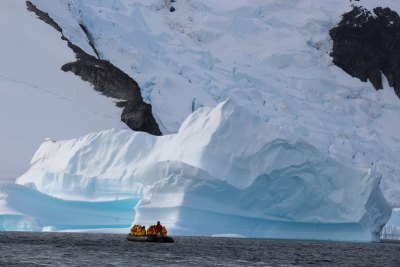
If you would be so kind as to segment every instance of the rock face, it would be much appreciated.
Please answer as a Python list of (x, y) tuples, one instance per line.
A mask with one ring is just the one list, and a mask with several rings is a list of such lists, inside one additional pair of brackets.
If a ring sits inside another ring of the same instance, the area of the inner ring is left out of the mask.
[[(155, 135), (161, 135), (161, 132), (153, 115), (151, 105), (144, 102), (138, 84), (132, 78), (108, 61), (99, 59), (88, 54), (80, 48), (72, 43), (63, 35), (62, 39), (67, 41), (69, 47), (75, 52), (77, 61), (65, 64), (60, 68), (64, 71), (70, 71), (81, 77), (81, 79), (89, 82), (95, 87), (93, 88), (106, 96), (121, 99), (117, 106), (124, 108), (120, 119), (132, 129), (136, 131), (143, 131)], [(62, 34), (62, 30), (59, 26), (47, 13), (43, 12), (27, 0), (27, 9), (33, 12), (42, 20), (53, 27)]]
[(394, 88), (397, 95), (400, 97), (400, 16), (395, 12), (388, 8), (377, 7), (371, 12), (362, 7), (354, 6), (352, 11), (344, 14), (342, 19), (338, 25), (329, 31), (333, 41), (333, 49), (330, 55), (334, 58), (332, 62), (354, 77), (356, 77), (365, 82), (370, 81), (377, 90), (383, 88), (382, 83), (382, 72), (386, 77), (390, 86)]

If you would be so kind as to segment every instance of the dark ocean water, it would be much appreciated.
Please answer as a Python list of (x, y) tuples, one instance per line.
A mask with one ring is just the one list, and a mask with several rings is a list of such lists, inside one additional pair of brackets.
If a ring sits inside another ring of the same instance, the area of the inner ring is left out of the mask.
[(132, 242), (126, 240), (125, 235), (115, 234), (69, 233), (39, 233), (17, 232), (0, 232), (0, 266), (7, 266), (305, 266), (309, 265), (320, 266), (344, 265), (349, 266), (400, 266), (400, 243), (348, 243), (309, 241), (272, 240), (258, 239), (195, 237), (174, 237), (176, 243), (154, 243)]

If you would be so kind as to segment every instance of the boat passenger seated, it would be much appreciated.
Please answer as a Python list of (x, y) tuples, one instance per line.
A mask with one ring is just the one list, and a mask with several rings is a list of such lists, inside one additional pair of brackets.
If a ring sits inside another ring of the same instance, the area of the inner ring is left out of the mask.
[(157, 235), (157, 237), (161, 237), (162, 235), (162, 226), (159, 221), (157, 221), (157, 225), (155, 227), (155, 231)]
[(146, 230), (145, 226), (142, 226), (141, 230), (141, 234), (142, 236), (146, 236)]

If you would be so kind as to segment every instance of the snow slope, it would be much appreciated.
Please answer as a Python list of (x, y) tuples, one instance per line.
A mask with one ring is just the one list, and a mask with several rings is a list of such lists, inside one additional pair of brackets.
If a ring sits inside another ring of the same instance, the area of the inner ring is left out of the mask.
[(283, 238), (329, 239), (366, 241), (379, 239), (381, 229), (389, 218), (391, 211), (379, 188), (381, 175), (369, 169), (357, 169), (343, 165), (325, 156), (309, 143), (284, 133), (278, 128), (263, 121), (228, 99), (213, 108), (200, 108), (185, 120), (177, 134), (159, 137), (138, 132), (110, 130), (72, 140), (43, 143), (32, 160), (32, 168), (17, 179), (17, 183), (35, 188), (44, 193), (65, 199), (110, 200), (132, 197), (140, 200), (136, 208), (135, 223), (150, 225), (159, 218), (174, 235), (208, 235), (233, 233), (244, 236)]
[[(328, 31), (340, 21), (341, 14), (350, 10), (352, 4), (359, 4), (371, 9), (378, 4), (400, 12), (399, 1), (389, 0), (382, 1), (364, 0), (359, 1), (335, 0), (330, 1), (292, 0), (279, 1), (265, 0), (240, 1), (182, 0), (173, 3), (177, 11), (170, 13), (163, 0), (135, 0), (95, 1), (65, 0), (49, 1), (35, 0), (34, 3), (47, 12), (79, 43), (85, 43), (84, 37), (72, 34), (80, 30), (76, 21), (85, 24), (101, 57), (109, 60), (137, 80), (146, 101), (152, 104), (154, 112), (164, 133), (176, 133), (185, 118), (194, 110), (202, 106), (213, 106), (228, 98), (245, 107), (263, 120), (315, 146), (324, 154), (344, 164), (360, 168), (371, 168), (383, 174), (382, 188), (386, 197), (393, 206), (400, 206), (399, 176), (400, 156), (399, 124), (395, 123), (400, 114), (400, 103), (392, 88), (385, 84), (384, 90), (376, 91), (371, 84), (360, 82), (332, 64), (332, 59), (329, 55), (332, 46)], [(54, 1), (65, 8), (54, 7)]]
[(115, 106), (114, 99), (106, 98), (93, 90), (90, 84), (81, 80), (71, 73), (66, 73), (61, 70), (62, 65), (75, 60), (75, 55), (67, 46), (66, 42), (60, 39), (61, 35), (48, 25), (36, 18), (34, 14), (26, 10), (25, 1), (3, 0), (1, 4), (0, 13), (0, 112), (0, 180), (9, 180), (14, 179), (23, 173), (29, 166), (29, 162), (35, 151), (46, 138), (61, 139), (70, 138), (109, 128), (115, 128), (122, 129), (126, 128), (120, 120), (121, 110)]

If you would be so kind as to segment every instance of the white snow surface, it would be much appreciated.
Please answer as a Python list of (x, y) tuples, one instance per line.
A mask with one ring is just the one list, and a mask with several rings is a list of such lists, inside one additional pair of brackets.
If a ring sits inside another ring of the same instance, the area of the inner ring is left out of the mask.
[[(61, 70), (61, 66), (66, 63), (75, 61), (75, 55), (61, 38), (61, 34), (42, 21), (36, 18), (35, 14), (27, 11), (25, 1), (2, 0), (0, 4), (0, 122), (0, 180), (14, 180), (29, 168), (30, 159), (39, 146), (46, 138), (59, 139), (67, 139), (110, 128), (126, 129), (126, 127), (120, 120), (121, 109), (117, 108), (114, 103), (115, 99), (105, 97), (94, 91), (92, 86), (71, 73), (66, 73)], [(52, 3), (57, 1), (47, 1)]]
[(400, 114), (400, 103), (392, 88), (385, 84), (383, 90), (376, 91), (370, 83), (364, 83), (350, 76), (334, 65), (329, 54), (332, 44), (328, 31), (338, 23), (343, 13), (351, 10), (353, 4), (362, 5), (370, 10), (377, 6), (389, 7), (400, 14), (400, 2), (395, 0), (376, 1), (372, 0), (351, 1), (345, 0), (316, 1), (312, 0), (234, 0), (179, 0), (172, 4), (177, 10), (170, 13), (164, 0), (117, 0), (109, 1), (87, 0), (34, 0), (33, 2), (52, 16), (75, 42), (90, 52), (87, 41), (78, 24), (83, 23), (89, 31), (92, 39), (101, 57), (110, 61), (139, 82), (145, 101), (151, 103), (157, 120), (163, 133), (176, 133), (184, 120), (192, 111), (202, 106), (213, 106), (228, 98), (245, 107), (261, 119), (313, 145), (324, 154), (344, 164), (359, 168), (371, 168), (383, 174), (382, 189), (391, 205), (400, 207), (399, 171), (400, 161), (400, 140), (398, 136), (400, 125), (396, 122)]
[(101, 201), (129, 198), (140, 199), (135, 208), (135, 223), (149, 225), (158, 220), (162, 221), (173, 234), (194, 235), (236, 234), (242, 236), (281, 238), (328, 239), (366, 241), (379, 239), (380, 231), (390, 216), (391, 210), (383, 196), (379, 187), (381, 175), (370, 169), (358, 169), (344, 165), (324, 155), (310, 144), (284, 132), (279, 128), (263, 121), (232, 101), (228, 100), (212, 108), (200, 108), (185, 120), (177, 134), (157, 137), (144, 133), (121, 130), (109, 130), (66, 141), (46, 141), (33, 156), (31, 169), (16, 180), (18, 184), (29, 186), (49, 195), (64, 199), (79, 199), (83, 201)]

